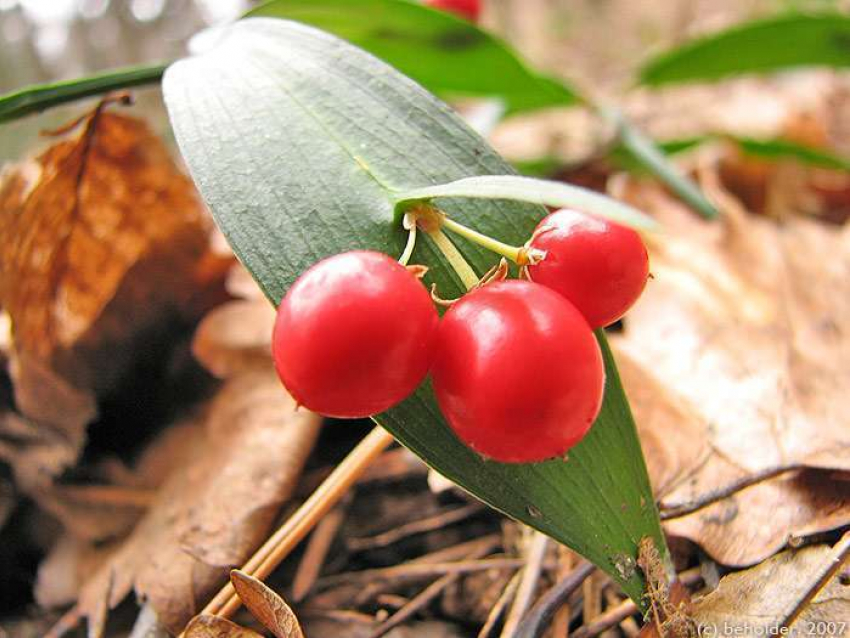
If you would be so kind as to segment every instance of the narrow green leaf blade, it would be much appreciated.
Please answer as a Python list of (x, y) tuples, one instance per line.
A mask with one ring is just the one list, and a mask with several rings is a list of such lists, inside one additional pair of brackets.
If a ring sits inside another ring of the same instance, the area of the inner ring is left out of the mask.
[(117, 69), (83, 78), (41, 85), (27, 87), (0, 97), (0, 123), (43, 111), (48, 108), (68, 102), (105, 93), (110, 91), (159, 82), (166, 66), (162, 64), (149, 65)]
[(414, 189), (402, 192), (397, 197), (398, 205), (402, 207), (413, 202), (424, 200), (452, 198), (498, 200), (509, 200), (555, 207), (568, 207), (610, 219), (619, 223), (643, 230), (658, 230), (656, 222), (649, 217), (632, 207), (585, 188), (564, 183), (515, 175), (488, 175), (465, 178), (448, 183)]
[(806, 165), (843, 171), (850, 171), (850, 160), (824, 150), (781, 139), (769, 139), (765, 140), (753, 138), (736, 136), (728, 138), (738, 145), (744, 153), (752, 156), (770, 160), (783, 159), (792, 159)]
[(606, 110), (606, 116), (612, 120), (617, 127), (619, 141), (623, 149), (639, 163), (666, 185), (685, 202), (705, 218), (710, 219), (717, 217), (718, 211), (691, 179), (677, 168), (657, 145), (627, 120), (619, 112), (612, 110)]
[(248, 15), (289, 19), (311, 25), (336, 35), (372, 53), (442, 97), (498, 97), (504, 100), (508, 113), (545, 107), (569, 105), (577, 101), (576, 94), (561, 82), (530, 70), (508, 46), (489, 33), (448, 13), (408, 0), (272, 0), (252, 10)]
[[(476, 175), (510, 172), (511, 168), (443, 103), (378, 59), (326, 33), (285, 20), (249, 19), (227, 28), (215, 49), (172, 65), (164, 77), (164, 94), (176, 137), (195, 181), (237, 254), (275, 304), (296, 277), (319, 258), (354, 248), (372, 249), (399, 255), (406, 238), (394, 210), (399, 192)], [(428, 382), (405, 402), (375, 419), (429, 464), (485, 502), (567, 544), (601, 566), (641, 605), (642, 581), (634, 563), (639, 539), (650, 535), (661, 548), (665, 547), (637, 436), (623, 391), (603, 335), (599, 333), (607, 368), (606, 397), (600, 417), (588, 437), (571, 451), (569, 460), (527, 465), (506, 465), (483, 460), (457, 440), (441, 417)], [(489, 234), (514, 243), (524, 242), (546, 211), (541, 207), (513, 201), (447, 201), (445, 211)], [(459, 296), (464, 288), (427, 240), (417, 246), (413, 261), (430, 266), (428, 276), (446, 296)], [(496, 263), (496, 256), (465, 243), (458, 247), (481, 274)]]
[(739, 25), (718, 33), (701, 38), (662, 54), (645, 63), (639, 73), (640, 82), (647, 85), (656, 85), (719, 79), (734, 75), (750, 73), (766, 73), (799, 66), (825, 66), (843, 68), (850, 66), (850, 16), (838, 13), (825, 13), (815, 15), (789, 14)]

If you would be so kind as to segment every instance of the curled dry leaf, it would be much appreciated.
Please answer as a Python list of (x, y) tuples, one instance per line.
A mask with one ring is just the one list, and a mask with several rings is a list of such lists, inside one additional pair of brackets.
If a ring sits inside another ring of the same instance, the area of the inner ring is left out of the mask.
[(304, 638), (299, 622), (293, 611), (281, 597), (259, 580), (239, 570), (233, 570), (230, 575), (233, 586), (243, 604), (259, 622), (273, 633), (276, 638)]
[(262, 638), (262, 635), (250, 629), (243, 627), (224, 618), (217, 616), (204, 614), (194, 617), (186, 628), (184, 635), (185, 638)]
[(777, 552), (793, 533), (802, 535), (834, 528), (850, 522), (850, 496), (847, 482), (829, 482), (828, 470), (850, 470), (850, 414), (842, 407), (850, 378), (850, 333), (845, 326), (850, 307), (850, 228), (836, 228), (803, 218), (788, 218), (783, 224), (744, 212), (726, 197), (722, 220), (703, 222), (650, 186), (630, 194), (640, 196), (640, 205), (655, 213), (668, 232), (651, 242), (652, 275), (644, 295), (627, 318), (625, 332), (615, 340), (621, 370), (637, 419), (653, 483), (662, 503), (683, 503), (766, 469), (795, 464), (823, 470), (783, 476), (761, 483), (696, 513), (666, 523), (668, 532), (695, 540), (722, 564), (751, 565)]
[(20, 413), (9, 411), (0, 416), (0, 458), (10, 464), (14, 470), (16, 482), (22, 491), (32, 494), (44, 489), (52, 478), (75, 460), (83, 444), (86, 425), (97, 416), (97, 406), (93, 393), (77, 388), (59, 375), (43, 362), (27, 353), (22, 353), (12, 358), (10, 372), (14, 387), (15, 403)]
[(209, 220), (190, 180), (179, 171), (165, 146), (141, 120), (104, 111), (105, 103), (62, 130), (61, 138), (38, 156), (11, 167), (0, 182), (0, 304), (11, 319), (13, 342), (10, 352), (17, 409), (41, 428), (58, 431), (49, 448), (41, 441), (41, 466), (34, 471), (24, 450), (20, 459), (12, 459), (17, 472), (26, 474), (27, 482), (49, 479), (75, 459), (83, 443), (86, 424), (95, 418), (95, 396), (112, 390), (133, 363), (138, 352), (151, 347), (152, 334), (166, 333), (201, 287), (212, 282), (195, 280), (208, 249)]
[[(80, 120), (76, 137), (60, 141), (32, 160), (12, 171), (0, 191), (0, 262), (4, 275), (0, 281), (0, 300), (12, 318), (16, 347), (46, 359), (58, 348), (71, 348), (92, 326), (118, 291), (126, 274), (144, 257), (164, 245), (172, 245), (169, 262), (161, 265), (161, 274), (173, 274), (174, 260), (195, 259), (206, 249), (206, 233), (198, 233), (202, 226), (202, 210), (191, 182), (178, 171), (167, 150), (142, 120), (103, 111), (103, 104)], [(137, 291), (138, 302), (151, 293), (150, 289)]]
[(177, 633), (224, 581), (230, 568), (242, 564), (265, 538), (283, 502), (292, 494), (303, 466), (318, 435), (320, 417), (302, 410), (296, 411), (294, 402), (282, 389), (274, 371), (270, 367), (243, 373), (225, 384), (209, 407), (204, 439), (194, 448), (191, 457), (173, 472), (159, 490), (153, 505), (131, 534), (82, 588), (79, 603), (81, 614), (88, 616), (93, 635), (99, 635), (107, 609), (115, 607), (132, 589), (152, 606), (163, 625)]
[(192, 346), (195, 357), (217, 378), (228, 378), (241, 371), (255, 367), (258, 363), (267, 362), (270, 356), (271, 337), (275, 319), (275, 310), (264, 298), (254, 300), (236, 300), (223, 305), (208, 313), (196, 330)]
[(850, 588), (835, 574), (850, 555), (850, 536), (846, 536), (833, 549), (824, 544), (783, 552), (750, 569), (725, 576), (716, 589), (692, 605), (691, 612), (702, 636), (740, 635), (755, 636), (790, 635), (843, 637), (850, 636)]

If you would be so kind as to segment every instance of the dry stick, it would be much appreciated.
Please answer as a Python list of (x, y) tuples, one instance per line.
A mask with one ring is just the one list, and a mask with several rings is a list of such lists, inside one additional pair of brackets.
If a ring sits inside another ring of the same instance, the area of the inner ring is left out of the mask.
[(516, 638), (534, 638), (541, 636), (557, 609), (561, 607), (565, 602), (582, 584), (585, 580), (595, 570), (595, 566), (583, 560), (574, 570), (545, 593), (525, 616), (516, 633)]
[[(598, 616), (593, 622), (583, 626), (572, 634), (572, 638), (591, 638), (613, 627), (633, 615), (640, 612), (637, 606), (631, 599), (626, 599), (622, 603)], [(678, 574), (678, 580), (685, 586), (693, 586), (702, 580), (702, 575), (699, 567), (695, 567)]]
[(491, 609), (486, 620), (479, 633), (477, 638), (488, 638), (516, 593), (521, 579), (522, 573), (518, 571), (510, 580), (500, 595), (496, 603)]
[(432, 583), (412, 599), (401, 609), (383, 623), (372, 633), (368, 635), (368, 638), (379, 638), (405, 621), (428, 604), (446, 588), (459, 578), (459, 574), (447, 574)]
[(783, 474), (803, 469), (805, 466), (798, 464), (791, 464), (766, 469), (743, 478), (728, 485), (708, 492), (692, 500), (681, 503), (669, 505), (663, 503), (659, 505), (661, 520), (667, 520), (685, 516), (731, 496), (736, 493), (761, 482), (771, 479)]
[[(635, 620), (630, 615), (622, 620), (618, 623), (621, 631), (628, 637), (633, 637), (638, 636), (640, 630)], [(609, 610), (623, 603), (623, 600), (615, 594), (612, 588), (609, 587), (605, 589), (605, 597)]]
[(467, 505), (442, 512), (434, 516), (412, 522), (383, 533), (368, 537), (350, 539), (346, 544), (351, 551), (360, 551), (380, 547), (384, 547), (416, 534), (442, 529), (447, 526), (467, 519), (472, 515), (485, 509), (484, 505), (478, 502), (474, 502)]
[(785, 616), (780, 627), (782, 629), (791, 627), (814, 599), (836, 575), (850, 556), (850, 532), (846, 532), (834, 547), (829, 560), (818, 579), (803, 598), (798, 601), (795, 605)]
[(517, 592), (501, 634), (501, 638), (514, 638), (517, 634), (517, 630), (523, 617), (531, 604), (540, 575), (548, 544), (548, 538), (541, 533), (536, 531), (532, 534), (527, 556), (527, 562), (522, 574), (522, 578)]
[(605, 611), (594, 618), (592, 622), (584, 625), (572, 633), (572, 638), (590, 638), (614, 627), (637, 612), (637, 607), (629, 598), (618, 605)]
[(583, 603), (582, 608), (582, 617), (585, 623), (591, 622), (602, 613), (602, 597), (604, 581), (603, 575), (599, 572), (593, 574), (585, 580), (582, 586)]
[[(405, 570), (415, 565), (442, 563), (462, 560), (473, 554), (484, 556), (495, 550), (501, 543), (501, 534), (490, 534), (474, 540), (467, 541), (420, 556), (400, 565), (386, 568), (382, 568), (386, 577), (384, 580), (374, 580), (363, 587), (353, 603), (358, 607), (380, 594), (387, 584), (392, 581), (390, 570), (397, 574), (403, 574)], [(324, 577), (319, 579), (315, 585), (311, 603), (323, 604), (329, 597), (333, 597), (334, 588), (349, 587), (354, 582), (353, 576), (361, 571)], [(314, 593), (318, 589), (321, 593)]]
[[(241, 571), (262, 580), (279, 564), (330, 509), (336, 504), (372, 461), (380, 455), (394, 440), (392, 436), (378, 425), (354, 448), (317, 489), (242, 567)], [(232, 586), (228, 582), (200, 613), (230, 617), (241, 604)]]
[(344, 502), (331, 510), (328, 515), (319, 522), (311, 536), (293, 581), (292, 592), (292, 602), (301, 602), (311, 590), (319, 575), (328, 553), (346, 514), (346, 505)]
[[(447, 587), (456, 581), (463, 574), (459, 573), (448, 573), (436, 580), (409, 601), (409, 603), (380, 625), (367, 638), (379, 638), (405, 621), (418, 611), (423, 608), (435, 598)], [(468, 555), (468, 562), (484, 557), (485, 553), (480, 549)]]
[(422, 563), (400, 565), (384, 568), (369, 569), (335, 575), (321, 581), (322, 585), (356, 584), (365, 581), (370, 584), (379, 581), (402, 581), (441, 576), (447, 574), (461, 574), (492, 569), (515, 569), (523, 566), (524, 561), (517, 558), (491, 558), (478, 560), (463, 560), (450, 562)]
[[(555, 613), (551, 622), (551, 635), (555, 638), (567, 638), (569, 637), (572, 614), (572, 608), (567, 600)], [(578, 559), (576, 555), (564, 545), (558, 545), (558, 561), (555, 582), (560, 580), (572, 571)]]

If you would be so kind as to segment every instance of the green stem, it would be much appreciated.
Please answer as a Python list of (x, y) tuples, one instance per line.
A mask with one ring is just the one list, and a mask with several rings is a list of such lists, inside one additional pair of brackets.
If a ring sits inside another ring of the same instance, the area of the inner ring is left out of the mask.
[(509, 245), (481, 233), (473, 229), (467, 227), (445, 216), (442, 219), (442, 226), (451, 231), (493, 252), (509, 259), (515, 263), (519, 263), (521, 248)]
[(445, 234), (438, 228), (435, 229), (426, 231), (427, 234), (437, 247), (458, 275), (465, 287), (469, 290), (476, 286), (480, 279), (459, 251)]
[(0, 97), (0, 123), (13, 120), (27, 115), (40, 112), (48, 108), (79, 99), (103, 94), (111, 91), (159, 82), (168, 64), (154, 64), (154, 65), (130, 67), (110, 71), (85, 78), (59, 82), (47, 85), (30, 86)]
[(408, 236), (405, 248), (402, 254), (398, 260), (400, 264), (407, 266), (415, 247), (417, 232), (417, 228), (415, 221), (407, 228), (408, 232)]
[(706, 197), (695, 183), (672, 163), (653, 141), (631, 123), (616, 109), (597, 105), (601, 115), (615, 125), (619, 142), (636, 160), (666, 185), (681, 199), (707, 220), (715, 218), (719, 215), (718, 210)]

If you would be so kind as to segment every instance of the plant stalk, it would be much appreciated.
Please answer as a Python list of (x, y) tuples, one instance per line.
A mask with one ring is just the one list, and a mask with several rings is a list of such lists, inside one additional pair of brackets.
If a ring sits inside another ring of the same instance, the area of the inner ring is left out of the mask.
[(478, 284), (479, 278), (475, 272), (460, 252), (447, 236), (446, 236), (438, 226), (437, 228), (426, 230), (426, 234), (434, 243), (458, 275), (466, 289), (470, 290)]
[(445, 216), (442, 218), (442, 226), (460, 236), (510, 260), (515, 263), (520, 263), (522, 248), (506, 244), (502, 242), (463, 225)]

